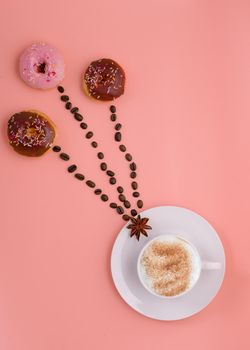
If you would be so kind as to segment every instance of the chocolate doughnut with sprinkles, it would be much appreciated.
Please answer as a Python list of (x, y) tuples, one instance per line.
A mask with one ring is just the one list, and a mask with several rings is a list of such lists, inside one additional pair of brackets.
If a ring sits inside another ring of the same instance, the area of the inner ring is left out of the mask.
[(113, 100), (119, 97), (124, 93), (125, 81), (125, 73), (121, 66), (112, 59), (103, 58), (92, 62), (88, 67), (84, 75), (83, 82), (83, 90), (90, 96), (98, 100), (107, 101)]
[(55, 126), (51, 120), (46, 115), (41, 112), (33, 110), (27, 110), (15, 114), (9, 119), (8, 124), (8, 133), (9, 143), (17, 153), (28, 156), (33, 157), (37, 157), (42, 155), (51, 148), (53, 142), (56, 135), (56, 130)]

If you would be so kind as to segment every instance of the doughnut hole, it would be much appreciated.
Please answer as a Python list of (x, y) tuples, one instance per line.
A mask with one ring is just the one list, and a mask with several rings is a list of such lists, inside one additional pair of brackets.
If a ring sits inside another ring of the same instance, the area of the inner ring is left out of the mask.
[(42, 133), (43, 136), (44, 132), (43, 131), (39, 134), (35, 128), (33, 127), (29, 127), (28, 129), (27, 127), (26, 133), (26, 137), (30, 138), (38, 136), (39, 139)]
[(45, 74), (46, 70), (46, 62), (42, 62), (42, 63), (35, 64), (34, 67), (36, 72), (40, 74)]

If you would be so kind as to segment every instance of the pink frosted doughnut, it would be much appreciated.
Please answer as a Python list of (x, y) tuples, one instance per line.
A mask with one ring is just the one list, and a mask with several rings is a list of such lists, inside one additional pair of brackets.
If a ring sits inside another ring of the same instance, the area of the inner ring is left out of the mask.
[(58, 50), (44, 43), (34, 43), (29, 47), (24, 50), (20, 57), (19, 66), (20, 75), (25, 82), (30, 86), (34, 88), (41, 89), (47, 89), (52, 88), (56, 86), (61, 82), (64, 77), (64, 70), (65, 64), (62, 55), (58, 51)]

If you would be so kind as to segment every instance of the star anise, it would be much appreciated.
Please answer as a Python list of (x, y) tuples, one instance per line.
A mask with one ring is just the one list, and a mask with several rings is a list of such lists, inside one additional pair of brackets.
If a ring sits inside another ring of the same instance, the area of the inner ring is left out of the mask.
[(142, 234), (147, 237), (148, 235), (146, 231), (152, 229), (152, 227), (146, 224), (148, 223), (149, 218), (141, 218), (139, 214), (137, 217), (138, 218), (131, 218), (131, 224), (130, 224), (126, 227), (129, 229), (131, 229), (130, 237), (135, 236), (139, 242), (140, 236), (140, 234)]

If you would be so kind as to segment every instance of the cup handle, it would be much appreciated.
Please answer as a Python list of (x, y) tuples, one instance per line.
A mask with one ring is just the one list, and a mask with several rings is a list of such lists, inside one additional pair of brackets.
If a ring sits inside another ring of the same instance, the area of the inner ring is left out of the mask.
[(202, 261), (202, 269), (205, 270), (217, 270), (221, 268), (221, 263), (217, 262), (206, 261)]

